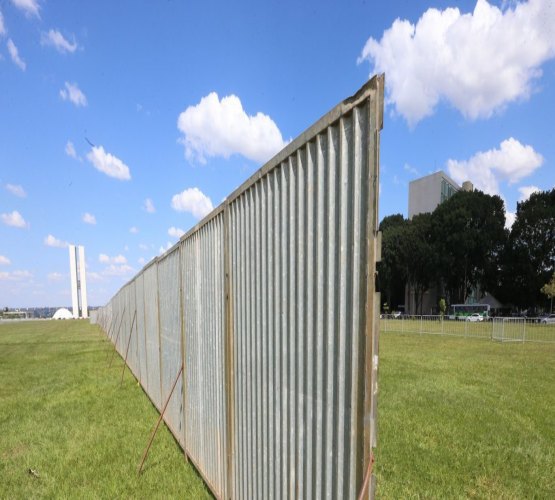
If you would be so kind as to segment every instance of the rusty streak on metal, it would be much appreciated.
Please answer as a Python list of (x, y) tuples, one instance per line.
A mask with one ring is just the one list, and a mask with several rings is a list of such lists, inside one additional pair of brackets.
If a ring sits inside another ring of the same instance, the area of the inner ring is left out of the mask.
[(372, 474), (372, 470), (374, 462), (374, 456), (372, 453), (368, 464), (364, 478), (364, 479), (361, 490), (358, 496), (358, 500), (363, 500), (367, 490), (370, 478)]
[(136, 309), (135, 311), (130, 329), (130, 333), (127, 347), (126, 352), (123, 368), (121, 377), (120, 386), (121, 387), (123, 383), (124, 374), (127, 363), (128, 353), (130, 345), (132, 335), (133, 327), (135, 322), (136, 316)]
[(167, 398), (163, 408), (161, 412), (155, 427), (152, 433), (147, 446), (143, 453), (141, 462), (138, 468), (137, 474), (139, 475), (142, 471), (144, 463), (158, 429), (170, 400), (174, 390), (181, 375), (183, 370), (183, 366), (182, 364), (173, 384), (170, 392)]

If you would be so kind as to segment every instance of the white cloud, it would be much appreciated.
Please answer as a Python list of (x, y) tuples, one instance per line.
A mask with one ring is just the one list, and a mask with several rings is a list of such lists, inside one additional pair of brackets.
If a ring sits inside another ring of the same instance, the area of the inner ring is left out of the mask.
[(7, 32), (5, 27), (3, 15), (1, 11), (0, 12), (0, 36), (4, 36)]
[(73, 44), (69, 41), (57, 30), (50, 29), (47, 33), (42, 33), (41, 38), (41, 45), (51, 46), (55, 48), (58, 52), (63, 53), (72, 53), (77, 50), (78, 46), (74, 38), (73, 39)]
[(137, 227), (133, 226), (129, 229), (129, 232), (133, 234), (137, 234), (139, 231)]
[(12, 4), (16, 7), (24, 12), (28, 16), (33, 16), (40, 17), (40, 5), (39, 0), (11, 0)]
[(407, 163), (405, 163), (403, 167), (405, 171), (406, 171), (411, 174), (416, 175), (418, 175), (418, 170), (414, 167)]
[(553, 31), (555, 12), (551, 0), (533, 0), (503, 9), (491, 5), (485, 0), (478, 0), (472, 13), (463, 14), (455, 7), (441, 11), (431, 7), (424, 13), (415, 25), (406, 20), (397, 19), (383, 34), (380, 42), (369, 37), (358, 61), (368, 60), (373, 66), (372, 73), (386, 72), (388, 100), (411, 126), (432, 113), (439, 101), (447, 101), (469, 119), (486, 118), (513, 101), (528, 98), (533, 89), (533, 84), (541, 75), (540, 65), (555, 56), (555, 37)]
[(18, 211), (14, 211), (10, 213), (1, 213), (0, 217), (5, 225), (20, 228), (24, 228), (28, 227), (28, 223), (24, 219), (22, 215)]
[[(51, 272), (53, 273), (49, 273), (48, 276), (47, 275), (49, 281), (61, 281), (64, 277), (65, 276), (60, 273), (56, 272)], [(88, 275), (87, 276), (88, 278)]]
[(173, 196), (172, 199), (171, 205), (174, 210), (182, 212), (189, 212), (197, 218), (200, 219), (202, 218), (213, 210), (213, 206), (210, 199), (196, 187), (192, 188), (189, 188)]
[(146, 198), (148, 199), (145, 199), (144, 205), (143, 207), (146, 212), (151, 213), (155, 213), (156, 211), (156, 210), (152, 201), (150, 198)]
[(142, 244), (139, 244), (139, 248), (144, 251), (148, 250), (148, 245), (144, 244), (140, 243)]
[(520, 193), (519, 202), (523, 202), (529, 199), (532, 194), (540, 191), (540, 188), (536, 186), (530, 185), (532, 186), (523, 186), (517, 189)]
[(138, 260), (138, 263), (142, 265), (144, 265), (146, 263), (146, 259), (144, 257), (140, 257)]
[(121, 180), (130, 180), (131, 178), (129, 167), (118, 158), (111, 154), (106, 152), (102, 146), (94, 146), (87, 155), (87, 159), (91, 162), (96, 169), (111, 177)]
[(105, 254), (99, 254), (99, 261), (100, 263), (111, 264), (127, 264), (127, 260), (126, 257), (120, 254), (116, 256), (112, 257), (109, 256)]
[(87, 106), (88, 102), (85, 94), (81, 91), (76, 83), (65, 82), (65, 88), (60, 90), (59, 93), (60, 96), (64, 101), (67, 100), (71, 102), (78, 107), (82, 106), (83, 107)]
[(96, 272), (88, 272), (87, 270), (87, 280), (91, 282), (99, 282), (104, 280), (104, 279), (101, 274), (100, 274)]
[(168, 250), (173, 246), (171, 242), (168, 241), (165, 247), (162, 244), (159, 249), (159, 254), (162, 254)]
[(16, 196), (21, 198), (25, 198), (27, 195), (25, 191), (21, 185), (6, 184), (6, 189), (11, 193)]
[(171, 226), (168, 230), (168, 235), (171, 237), (180, 238), (186, 233), (182, 229)]
[(11, 263), (10, 259), (2, 255), (0, 255), (0, 265), (10, 265)]
[(12, 272), (0, 272), (0, 280), (16, 281), (20, 281), (34, 277), (32, 273), (26, 270), (16, 270)]
[(505, 215), (505, 228), (510, 230), (515, 221), (516, 217), (516, 213), (506, 210)]
[(82, 221), (88, 224), (95, 225), (96, 225), (96, 220), (95, 216), (87, 212), (88, 213), (83, 214)]
[(123, 276), (131, 274), (135, 272), (134, 268), (126, 264), (120, 265), (111, 264), (106, 268), (102, 271), (102, 275), (107, 276)]
[(60, 248), (64, 248), (68, 246), (68, 242), (63, 241), (54, 237), (54, 236), (50, 234), (44, 239), (44, 243), (46, 246)]
[(499, 182), (504, 181), (513, 184), (528, 176), (543, 164), (543, 157), (530, 146), (521, 144), (518, 140), (511, 137), (501, 143), (499, 148), (477, 153), (468, 160), (461, 161), (449, 159), (447, 165), (449, 174), (456, 182), (461, 183), (467, 180), (471, 181), (477, 189), (489, 194), (499, 194)]
[(81, 160), (81, 159), (77, 154), (74, 145), (71, 141), (68, 141), (65, 147), (65, 151), (66, 155), (72, 158)]
[(189, 107), (179, 115), (177, 125), (183, 136), (180, 140), (184, 145), (187, 159), (206, 163), (206, 157), (220, 156), (227, 158), (234, 154), (240, 154), (247, 158), (261, 163), (267, 161), (287, 144), (283, 139), (280, 130), (270, 117), (260, 112), (253, 116), (247, 114), (243, 109), (240, 99), (234, 95), (224, 97), (220, 100), (217, 93), (213, 92), (202, 98), (199, 104)]
[(15, 45), (11, 38), (7, 40), (7, 45), (8, 51), (13, 62), (24, 72), (26, 68), (26, 64), (22, 59), (19, 54), (18, 48)]

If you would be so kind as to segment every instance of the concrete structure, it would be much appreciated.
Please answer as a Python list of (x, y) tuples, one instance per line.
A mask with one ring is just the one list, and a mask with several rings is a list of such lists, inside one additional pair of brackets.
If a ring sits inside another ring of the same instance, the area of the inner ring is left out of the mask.
[(88, 318), (88, 308), (86, 282), (85, 261), (84, 247), (82, 246), (69, 245), (70, 270), (71, 282), (72, 310), (74, 318)]
[(73, 319), (73, 316), (71, 312), (66, 308), (61, 308), (56, 311), (52, 317), (53, 320), (66, 319)]
[[(409, 206), (408, 215), (410, 220), (415, 215), (423, 213), (431, 213), (439, 204), (448, 199), (455, 193), (461, 189), (459, 185), (449, 177), (441, 170), (430, 175), (414, 180), (409, 183)], [(472, 191), (472, 184), (468, 182), (470, 189)]]

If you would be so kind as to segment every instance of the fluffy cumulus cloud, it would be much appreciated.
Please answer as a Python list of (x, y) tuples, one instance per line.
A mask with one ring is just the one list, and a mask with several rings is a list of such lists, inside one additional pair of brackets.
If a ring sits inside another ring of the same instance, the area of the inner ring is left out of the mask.
[(19, 53), (18, 49), (12, 39), (8, 39), (7, 44), (8, 51), (12, 60), (22, 71), (26, 71), (26, 64), (20, 56)]
[(84, 93), (80, 89), (76, 83), (64, 82), (64, 88), (59, 91), (60, 97), (65, 101), (69, 101), (78, 107), (84, 107), (88, 105), (87, 99)]
[(10, 265), (11, 263), (10, 259), (2, 255), (0, 255), (0, 265)]
[(72, 53), (76, 51), (78, 46), (74, 38), (72, 42), (68, 41), (58, 30), (49, 29), (48, 33), (42, 33), (41, 38), (41, 44), (46, 46), (50, 46), (54, 48), (61, 53)]
[(260, 163), (267, 161), (286, 145), (281, 133), (274, 121), (268, 116), (260, 112), (253, 116), (247, 114), (243, 109), (240, 99), (234, 95), (224, 97), (220, 100), (217, 93), (213, 92), (202, 98), (199, 104), (189, 107), (179, 115), (177, 125), (183, 136), (180, 140), (184, 145), (187, 159), (206, 163), (206, 158), (218, 156), (228, 158), (235, 153)]
[(14, 210), (10, 213), (1, 213), (0, 217), (3, 223), (8, 226), (19, 228), (27, 228), (28, 224), (23, 217), (19, 212)]
[(182, 229), (171, 226), (168, 230), (168, 235), (171, 237), (177, 238), (181, 238), (185, 233)]
[(471, 180), (477, 189), (489, 194), (499, 194), (499, 182), (503, 181), (513, 184), (518, 182), (531, 174), (543, 164), (543, 156), (536, 152), (531, 146), (522, 144), (514, 138), (509, 138), (501, 143), (499, 147), (486, 151), (477, 153), (467, 160), (448, 160), (447, 167), (449, 174), (456, 182), (461, 183), (467, 180)]
[(40, 4), (39, 0), (11, 0), (11, 3), (16, 7), (22, 11), (28, 16), (40, 17)]
[(478, 0), (472, 13), (462, 14), (456, 7), (443, 10), (429, 8), (415, 24), (398, 19), (383, 34), (381, 40), (368, 39), (358, 61), (368, 60), (373, 66), (372, 72), (386, 72), (388, 100), (411, 126), (432, 113), (441, 100), (448, 102), (469, 119), (487, 118), (510, 102), (527, 97), (532, 93), (534, 81), (541, 76), (541, 65), (555, 56), (555, 38), (553, 31), (555, 16), (552, 0), (530, 0), (524, 3), (503, 3), (509, 8), (499, 8), (483, 0)]
[(202, 218), (213, 210), (213, 205), (210, 198), (203, 193), (196, 187), (186, 189), (180, 193), (176, 194), (172, 197), (171, 205), (174, 210), (181, 212), (189, 212), (198, 219)]
[(129, 167), (118, 158), (110, 153), (106, 152), (102, 146), (94, 146), (87, 155), (87, 158), (96, 169), (111, 177), (121, 180), (130, 180), (131, 178)]
[(56, 281), (61, 281), (64, 277), (65, 276), (60, 273), (56, 272), (52, 272), (47, 275), (49, 281), (58, 282)]
[(137, 234), (139, 231), (137, 227), (133, 226), (129, 229), (129, 232), (133, 234)]
[(82, 221), (86, 223), (92, 225), (96, 225), (96, 219), (94, 215), (87, 212), (84, 215), (83, 213)]
[(532, 186), (523, 186), (518, 188), (518, 190), (520, 194), (519, 201), (523, 202), (529, 199), (532, 194), (540, 191), (540, 188), (536, 186), (530, 185)]
[(126, 257), (120, 254), (116, 256), (111, 257), (105, 254), (99, 254), (99, 261), (100, 263), (109, 264), (127, 264), (127, 260)]
[(24, 189), (21, 185), (7, 184), (6, 185), (6, 189), (11, 193), (16, 196), (21, 198), (25, 198), (27, 195)]
[(146, 198), (148, 199), (145, 199), (143, 207), (146, 212), (149, 213), (155, 213), (156, 211), (155, 207), (152, 200), (150, 198)]
[(65, 248), (68, 246), (68, 242), (64, 241), (61, 240), (57, 238), (50, 234), (48, 236), (44, 238), (44, 243), (46, 246), (58, 248)]

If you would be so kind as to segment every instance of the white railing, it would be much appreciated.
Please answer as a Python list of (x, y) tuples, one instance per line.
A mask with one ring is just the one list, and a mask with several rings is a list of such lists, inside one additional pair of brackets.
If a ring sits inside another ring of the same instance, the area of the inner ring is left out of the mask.
[(555, 324), (545, 324), (541, 322), (541, 318), (491, 318), (480, 321), (473, 321), (462, 319), (451, 319), (447, 316), (429, 316), (401, 315), (396, 317), (392, 315), (382, 315), (380, 321), (380, 331), (384, 333), (391, 332), (433, 335), (441, 335), (487, 339), (504, 342), (555, 342)]

